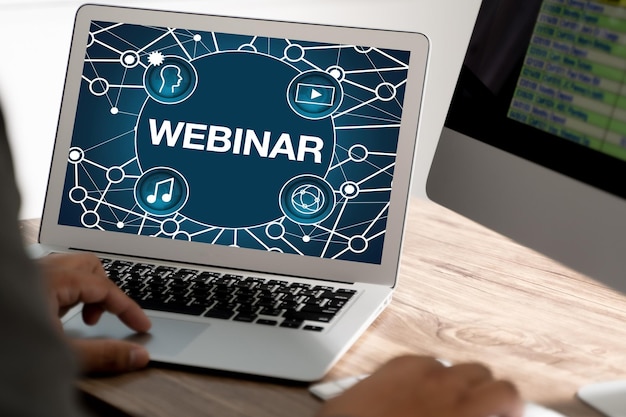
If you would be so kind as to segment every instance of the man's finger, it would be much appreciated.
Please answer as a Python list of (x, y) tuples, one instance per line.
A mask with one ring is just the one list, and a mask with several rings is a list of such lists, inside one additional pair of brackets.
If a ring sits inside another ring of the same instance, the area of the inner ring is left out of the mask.
[(498, 380), (484, 384), (475, 388), (458, 407), (464, 411), (458, 415), (467, 416), (483, 416), (514, 417), (521, 417), (523, 412), (523, 402), (517, 390), (513, 384), (507, 381)]
[(470, 386), (482, 384), (493, 379), (490, 369), (483, 365), (478, 363), (464, 363), (452, 366), (445, 371), (449, 374), (453, 375), (460, 381), (465, 381)]
[(72, 339), (71, 343), (78, 355), (83, 373), (119, 373), (137, 370), (146, 367), (149, 361), (149, 355), (146, 349), (142, 346), (124, 341), (105, 339)]
[(66, 271), (63, 275), (54, 277), (52, 286), (55, 290), (60, 307), (69, 306), (82, 302), (87, 306), (93, 304), (98, 306), (87, 310), (85, 318), (93, 325), (93, 319), (98, 320), (99, 314), (91, 315), (99, 309), (105, 310), (119, 317), (121, 321), (134, 330), (141, 332), (147, 332), (151, 326), (150, 320), (137, 303), (131, 299), (110, 280), (91, 275), (80, 274), (76, 272)]

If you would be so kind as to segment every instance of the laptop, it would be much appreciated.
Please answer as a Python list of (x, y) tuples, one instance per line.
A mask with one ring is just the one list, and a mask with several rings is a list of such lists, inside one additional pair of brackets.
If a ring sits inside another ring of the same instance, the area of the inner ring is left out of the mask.
[(111, 278), (146, 310), (154, 325), (149, 334), (135, 334), (108, 314), (94, 327), (83, 325), (78, 307), (63, 318), (66, 332), (75, 337), (111, 337), (134, 340), (147, 345), (152, 361), (298, 381), (318, 381), (390, 302), (397, 280), (429, 46), (423, 34), (93, 5), (82, 6), (77, 12), (38, 245), (39, 253), (86, 251), (98, 254)]

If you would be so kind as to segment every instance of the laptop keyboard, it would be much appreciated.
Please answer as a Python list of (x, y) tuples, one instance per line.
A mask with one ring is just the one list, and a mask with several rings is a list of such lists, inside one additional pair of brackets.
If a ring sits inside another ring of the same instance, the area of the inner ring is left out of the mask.
[(262, 325), (313, 331), (322, 331), (348, 302), (356, 294), (356, 290), (278, 280), (198, 270), (102, 258), (102, 263), (110, 278), (130, 297), (145, 309), (212, 318), (252, 323)]

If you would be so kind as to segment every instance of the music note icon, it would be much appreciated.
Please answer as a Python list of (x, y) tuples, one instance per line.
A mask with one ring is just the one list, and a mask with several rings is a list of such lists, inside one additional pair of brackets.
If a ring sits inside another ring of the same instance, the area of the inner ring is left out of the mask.
[(161, 194), (161, 199), (163, 203), (168, 203), (172, 200), (172, 196), (174, 185), (174, 178), (170, 178), (168, 179), (156, 182), (154, 190), (154, 193), (147, 196), (146, 201), (150, 204), (154, 204), (157, 200), (157, 196), (159, 195), (159, 191), (164, 185), (168, 191)]

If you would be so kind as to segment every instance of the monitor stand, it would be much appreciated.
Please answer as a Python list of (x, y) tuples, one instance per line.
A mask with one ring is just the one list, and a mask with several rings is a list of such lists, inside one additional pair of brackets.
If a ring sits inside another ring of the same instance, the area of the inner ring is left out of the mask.
[(604, 414), (608, 417), (623, 417), (626, 413), (626, 380), (617, 380), (619, 381), (602, 382), (584, 386), (579, 390), (577, 394), (580, 399), (588, 405)]

